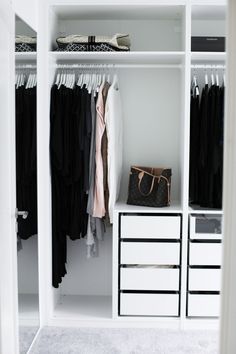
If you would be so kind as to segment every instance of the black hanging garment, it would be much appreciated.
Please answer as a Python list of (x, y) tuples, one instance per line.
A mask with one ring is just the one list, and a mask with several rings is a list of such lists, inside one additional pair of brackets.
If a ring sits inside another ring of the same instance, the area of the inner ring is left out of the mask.
[(199, 146), (198, 165), (199, 183), (198, 200), (198, 204), (202, 206), (206, 203), (207, 205), (206, 199), (208, 188), (207, 179), (209, 167), (208, 164), (208, 153), (207, 155), (208, 147), (208, 142), (209, 138), (208, 133), (208, 96), (209, 88), (207, 83), (202, 90), (200, 105), (199, 118)]
[(67, 236), (74, 240), (85, 237), (87, 232), (88, 216), (86, 210), (87, 206), (89, 181), (89, 163), (91, 132), (92, 127), (91, 118), (91, 96), (85, 88), (81, 88), (77, 86), (72, 90), (62, 85), (59, 89), (55, 84), (51, 90), (50, 134), (51, 181), (52, 185), (52, 234), (53, 286), (57, 288), (66, 272)]
[(18, 220), (18, 236), (22, 239), (28, 239), (29, 237), (37, 234), (37, 172), (36, 163), (37, 165), (36, 156), (36, 87), (27, 89), (23, 85), (16, 90), (16, 179), (17, 201), (17, 208), (21, 211), (27, 211), (28, 215), (26, 219), (19, 217)]
[(192, 95), (191, 100), (191, 116), (190, 149), (190, 169), (189, 196), (190, 204), (195, 204), (201, 207), (206, 208), (218, 209), (222, 207), (222, 190), (223, 168), (223, 136), (224, 114), (224, 88), (216, 85), (209, 86), (205, 85), (202, 91), (199, 110), (197, 100)]
[(191, 101), (190, 124), (190, 170), (189, 189), (189, 193), (190, 199), (192, 203), (198, 203), (198, 192), (199, 176), (197, 159), (199, 152), (199, 100), (198, 87), (193, 87), (191, 91)]

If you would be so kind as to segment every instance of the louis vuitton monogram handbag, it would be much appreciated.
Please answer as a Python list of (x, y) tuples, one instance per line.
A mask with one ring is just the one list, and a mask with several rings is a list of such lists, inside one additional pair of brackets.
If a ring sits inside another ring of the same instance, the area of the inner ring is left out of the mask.
[(131, 168), (129, 181), (128, 196), (127, 204), (143, 206), (154, 207), (164, 207), (170, 205), (170, 198), (171, 176), (172, 174), (171, 169), (132, 166)]

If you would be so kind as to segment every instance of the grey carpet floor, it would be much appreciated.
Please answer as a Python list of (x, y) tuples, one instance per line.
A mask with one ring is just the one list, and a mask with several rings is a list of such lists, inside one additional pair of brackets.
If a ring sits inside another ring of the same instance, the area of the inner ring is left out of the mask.
[(25, 354), (28, 350), (38, 330), (38, 327), (34, 326), (20, 326), (19, 331), (19, 340), (20, 350), (20, 354)]
[(218, 354), (218, 341), (219, 335), (217, 331), (180, 331), (156, 329), (132, 329), (128, 328), (116, 329), (66, 328), (46, 327), (42, 329), (31, 353), (34, 354)]

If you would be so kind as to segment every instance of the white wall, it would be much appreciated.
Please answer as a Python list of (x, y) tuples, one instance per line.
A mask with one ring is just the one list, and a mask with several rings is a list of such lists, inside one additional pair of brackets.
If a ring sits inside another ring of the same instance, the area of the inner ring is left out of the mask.
[(38, 21), (37, 18), (37, 14), (38, 0), (12, 0), (12, 5), (15, 12), (17, 16), (18, 16), (24, 21), (34, 30), (37, 32)]

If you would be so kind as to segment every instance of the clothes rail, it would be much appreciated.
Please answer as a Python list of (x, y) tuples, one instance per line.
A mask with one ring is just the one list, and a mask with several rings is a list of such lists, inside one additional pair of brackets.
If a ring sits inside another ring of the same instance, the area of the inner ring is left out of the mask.
[(175, 68), (182, 68), (182, 64), (148, 64), (57, 64), (56, 67), (58, 69), (97, 69), (104, 70), (108, 69), (125, 68), (135, 68), (133, 69), (140, 68), (148, 68), (152, 69), (153, 68), (162, 68), (166, 69)]
[(30, 64), (27, 64), (23, 65), (16, 65), (15, 68), (18, 69), (35, 69), (38, 67), (35, 65)]
[(193, 65), (195, 64), (191, 65), (191, 68), (196, 69), (194, 68), (199, 69), (197, 68), (202, 69), (226, 69), (226, 65), (203, 65), (205, 64), (197, 65)]

